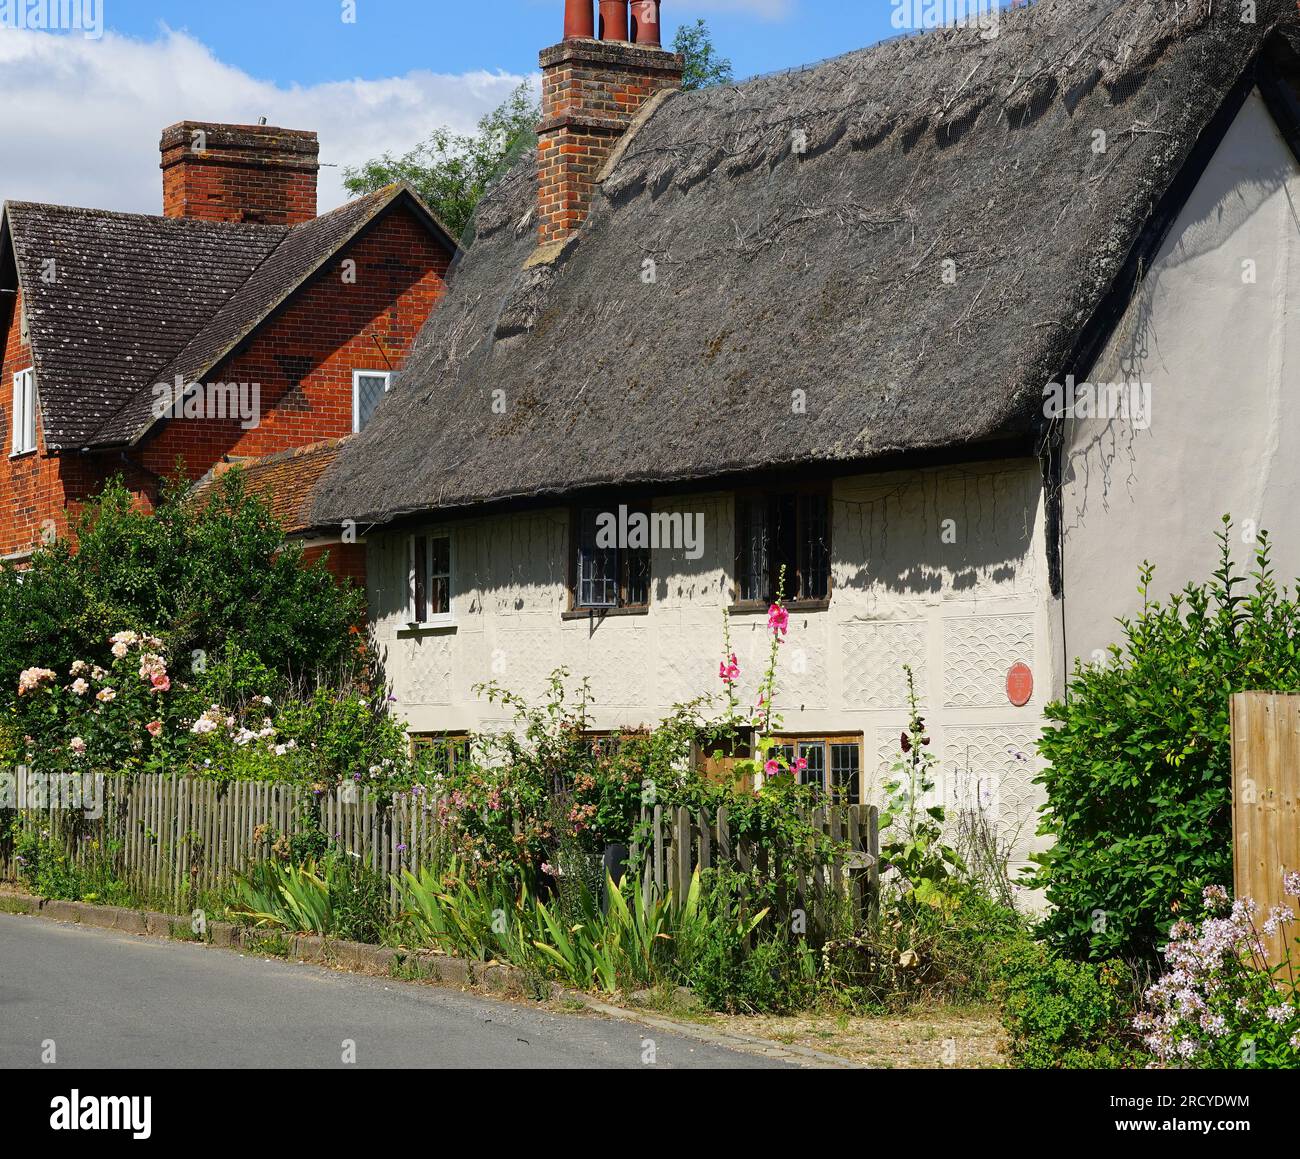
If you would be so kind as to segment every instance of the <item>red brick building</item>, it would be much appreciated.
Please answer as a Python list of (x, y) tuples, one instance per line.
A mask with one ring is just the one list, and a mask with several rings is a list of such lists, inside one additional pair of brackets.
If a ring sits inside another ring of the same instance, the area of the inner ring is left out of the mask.
[[(118, 474), (147, 507), (155, 503), (162, 480), (179, 468), (196, 481), (225, 464), (276, 455), (279, 467), (261, 473), (269, 499), (279, 487), (295, 489), (285, 470), (322, 459), (283, 454), (344, 437), (365, 426), (408, 354), (418, 330), (443, 295), (457, 244), (410, 188), (396, 184), (316, 217), (317, 140), (314, 133), (267, 127), (181, 123), (164, 130), (161, 143), (165, 215), (155, 216), (16, 202), (5, 203), (0, 221), (0, 325), (4, 382), (0, 397), (5, 452), (0, 457), (0, 557), (21, 561), (40, 540), (65, 532), (78, 506)], [(341, 574), (357, 573), (363, 548), (340, 541), (330, 552), (332, 568)]]

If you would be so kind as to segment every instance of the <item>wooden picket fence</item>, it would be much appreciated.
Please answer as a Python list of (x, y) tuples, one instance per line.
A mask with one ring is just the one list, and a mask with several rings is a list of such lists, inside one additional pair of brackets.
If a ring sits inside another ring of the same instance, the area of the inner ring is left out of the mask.
[[(133, 892), (158, 904), (184, 906), (207, 891), (218, 889), (252, 863), (272, 855), (273, 840), (317, 829), (385, 877), (439, 862), (445, 850), (446, 828), (439, 823), (438, 801), (406, 795), (386, 805), (364, 786), (320, 795), (313, 811), (304, 810), (303, 789), (263, 782), (222, 782), (187, 776), (85, 776), (75, 808), (69, 806), (69, 793), (30, 787), (36, 780), (20, 769), (17, 801), (23, 826), (43, 830), (62, 843), (71, 861), (82, 867), (104, 862)], [(19, 877), (13, 849), (1, 849), (0, 876), (11, 881)]]
[[(780, 852), (734, 840), (725, 805), (712, 816), (684, 808), (658, 805), (642, 811), (642, 829), (648, 833), (642, 889), (648, 901), (652, 888), (682, 898), (696, 869), (706, 869), (721, 863), (734, 864), (741, 872), (778, 879), (782, 867), (775, 862)], [(871, 917), (879, 893), (879, 846), (878, 809), (874, 806), (829, 804), (800, 813), (814, 829), (847, 848), (844, 856), (833, 863), (797, 873), (793, 894), (783, 900), (784, 917), (799, 909), (808, 917), (810, 931), (824, 933), (835, 904), (850, 903), (856, 917), (864, 921)], [(640, 851), (634, 848), (631, 859), (638, 862)]]
[[(70, 860), (84, 869), (100, 864), (138, 896), (157, 905), (183, 909), (274, 852), (275, 841), (315, 829), (387, 879), (445, 863), (455, 820), (449, 800), (406, 794), (388, 803), (367, 788), (347, 786), (311, 798), (300, 788), (261, 782), (224, 782), (188, 776), (96, 776), (77, 779), (72, 793), (19, 770), (16, 800), (23, 827), (45, 831), (62, 844)], [(641, 883), (644, 894), (684, 896), (694, 871), (727, 862), (748, 873), (777, 875), (781, 852), (734, 842), (725, 806), (713, 816), (658, 805), (643, 812), (642, 832), (648, 833)], [(848, 848), (845, 858), (802, 875), (783, 909), (803, 909), (814, 924), (829, 911), (829, 901), (848, 899), (865, 916), (873, 905), (878, 885), (878, 820), (876, 807), (826, 805), (808, 814), (814, 828)], [(0, 848), (0, 877), (13, 881), (20, 876), (13, 849)], [(633, 864), (640, 863), (640, 851), (633, 849)]]

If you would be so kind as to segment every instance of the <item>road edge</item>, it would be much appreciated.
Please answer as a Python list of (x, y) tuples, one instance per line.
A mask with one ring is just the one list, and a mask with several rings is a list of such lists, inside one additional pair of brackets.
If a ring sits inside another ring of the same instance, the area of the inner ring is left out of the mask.
[[(595, 1014), (641, 1025), (718, 1047), (785, 1060), (804, 1067), (824, 1069), (869, 1069), (848, 1059), (810, 1048), (712, 1028), (614, 1004), (601, 998), (554, 983), (531, 979), (527, 972), (509, 964), (490, 964), (427, 952), (377, 946), (316, 936), (252, 930), (224, 922), (204, 921), (202, 937), (194, 928), (194, 918), (131, 908), (45, 898), (7, 888), (0, 888), (0, 913), (25, 915), (116, 932), (280, 958), (286, 962), (323, 966), (347, 972), (422, 984), (447, 985), (503, 997), (577, 1003)], [(267, 948), (274, 941), (274, 953)]]

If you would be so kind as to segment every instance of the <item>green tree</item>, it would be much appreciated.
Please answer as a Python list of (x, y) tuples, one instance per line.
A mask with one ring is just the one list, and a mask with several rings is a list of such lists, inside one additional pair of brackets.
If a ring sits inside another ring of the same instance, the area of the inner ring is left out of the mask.
[(407, 181), (456, 237), (463, 236), (477, 203), (494, 178), (504, 171), (522, 151), (536, 143), (536, 128), (540, 118), (540, 106), (529, 83), (521, 83), (500, 106), (480, 119), (475, 133), (458, 135), (443, 127), (435, 128), (428, 138), (400, 157), (387, 153), (360, 166), (344, 168), (344, 185), (352, 195), (364, 195), (397, 181)]
[(201, 652), (205, 669), (237, 662), (240, 667), (261, 666), (285, 680), (339, 674), (340, 664), (357, 662), (363, 594), (350, 586), (338, 587), (322, 563), (303, 566), (301, 546), (285, 543), (282, 527), (261, 500), (246, 494), (242, 473), (237, 468), (223, 476), (213, 494), (203, 503), (192, 502), (179, 479), (168, 486), (154, 515), (139, 511), (121, 480), (113, 480), (81, 511), (73, 540), (61, 540), (37, 551), (24, 572), (7, 565), (0, 573), (0, 698), (13, 698), (21, 670), (41, 666), (64, 674), (73, 660), (101, 655), (111, 634), (124, 630), (148, 631), (163, 638), (169, 655), (185, 663)]
[(686, 24), (679, 26), (674, 41), (674, 50), (686, 58), (682, 88), (689, 91), (732, 82), (734, 77), (731, 61), (719, 55), (713, 42), (711, 31), (703, 19), (697, 19), (694, 25)]

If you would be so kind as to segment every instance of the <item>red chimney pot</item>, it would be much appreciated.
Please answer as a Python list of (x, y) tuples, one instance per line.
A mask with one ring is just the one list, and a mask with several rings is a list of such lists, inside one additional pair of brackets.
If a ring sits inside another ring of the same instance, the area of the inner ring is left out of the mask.
[(595, 29), (593, 0), (566, 0), (564, 24), (564, 40), (595, 38)]
[(660, 8), (660, 0), (632, 0), (631, 9), (631, 39), (636, 44), (651, 47), (661, 47)]
[(600, 24), (599, 39), (607, 41), (629, 42), (629, 0), (600, 0)]

